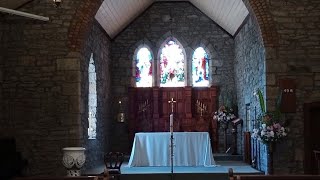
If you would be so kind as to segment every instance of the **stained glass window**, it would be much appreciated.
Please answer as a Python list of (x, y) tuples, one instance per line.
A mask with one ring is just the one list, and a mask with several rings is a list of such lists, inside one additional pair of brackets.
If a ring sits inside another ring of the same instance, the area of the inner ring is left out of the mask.
[(185, 65), (185, 57), (183, 53), (183, 49), (173, 40), (169, 40), (164, 46), (161, 51), (160, 60), (160, 87), (178, 87), (185, 86), (185, 69), (184, 71)]
[(136, 56), (136, 62), (135, 60), (136, 66), (135, 70), (136, 82), (136, 87), (152, 87), (152, 55), (148, 48), (144, 47), (143, 47), (139, 49)]
[(209, 86), (209, 78), (208, 80), (209, 74), (209, 67), (208, 56), (204, 49), (201, 47), (200, 47), (195, 50), (195, 51), (192, 58), (192, 85), (200, 87)]
[(88, 71), (89, 85), (88, 104), (88, 120), (89, 124), (88, 133), (88, 138), (91, 139), (96, 139), (96, 122), (97, 122), (96, 118), (97, 100), (96, 80), (96, 76), (95, 65), (93, 60), (93, 56), (91, 53), (91, 56)]

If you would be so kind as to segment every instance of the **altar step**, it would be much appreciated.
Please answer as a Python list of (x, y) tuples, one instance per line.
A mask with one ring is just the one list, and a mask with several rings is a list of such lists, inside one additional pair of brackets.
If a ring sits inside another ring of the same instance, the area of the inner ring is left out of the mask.
[[(221, 154), (214, 154), (215, 161), (217, 165), (216, 167), (174, 167), (174, 173), (172, 179), (171, 172), (171, 167), (127, 167), (129, 156), (127, 156), (125, 161), (121, 167), (121, 180), (139, 180), (143, 179), (162, 180), (216, 180), (228, 180), (228, 172), (229, 168), (233, 168), (234, 174), (264, 174), (264, 173), (253, 168), (249, 164), (243, 163), (241, 155)], [(85, 171), (84, 174), (97, 175), (101, 174), (106, 166), (100, 165), (93, 169)]]
[(228, 172), (229, 168), (233, 169), (234, 174), (264, 174), (264, 173), (253, 168), (249, 165), (241, 161), (231, 161), (227, 160), (225, 161), (216, 161), (217, 166), (213, 167), (205, 167), (201, 166), (197, 167), (174, 167), (174, 172), (175, 173), (171, 174), (171, 167), (127, 167), (127, 163), (124, 163), (121, 169), (122, 174), (121, 175), (121, 180), (139, 180), (143, 179), (162, 180), (211, 180), (228, 180)]
[(214, 153), (213, 156), (215, 161), (243, 161), (243, 156), (241, 155), (235, 155), (223, 153)]
[[(223, 153), (214, 153), (213, 156), (215, 161), (243, 161), (243, 156), (241, 155), (235, 155)], [(131, 155), (125, 155), (124, 162), (129, 162), (130, 156)]]

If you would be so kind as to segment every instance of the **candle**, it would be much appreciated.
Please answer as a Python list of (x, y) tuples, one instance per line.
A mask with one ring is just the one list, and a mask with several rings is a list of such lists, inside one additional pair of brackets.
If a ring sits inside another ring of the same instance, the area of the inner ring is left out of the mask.
[(250, 107), (248, 107), (248, 123), (249, 121), (248, 126), (249, 132), (252, 128), (251, 127), (251, 125), (250, 121), (251, 123), (250, 118)]
[(170, 132), (173, 132), (173, 114), (170, 114)]

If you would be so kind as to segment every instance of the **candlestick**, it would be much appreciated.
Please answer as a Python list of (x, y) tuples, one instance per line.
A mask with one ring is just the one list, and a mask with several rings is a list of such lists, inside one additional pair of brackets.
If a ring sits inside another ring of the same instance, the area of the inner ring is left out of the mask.
[(170, 132), (173, 132), (173, 114), (170, 114)]

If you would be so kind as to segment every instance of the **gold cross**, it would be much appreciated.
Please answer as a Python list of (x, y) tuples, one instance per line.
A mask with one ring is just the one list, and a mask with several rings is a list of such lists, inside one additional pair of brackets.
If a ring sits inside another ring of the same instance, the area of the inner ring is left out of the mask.
[(173, 103), (177, 103), (176, 102), (172, 97), (171, 101), (168, 101), (169, 104), (171, 104), (171, 109), (173, 114)]

